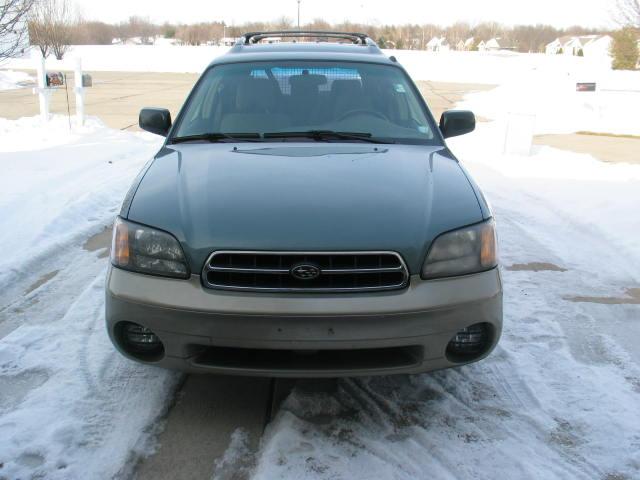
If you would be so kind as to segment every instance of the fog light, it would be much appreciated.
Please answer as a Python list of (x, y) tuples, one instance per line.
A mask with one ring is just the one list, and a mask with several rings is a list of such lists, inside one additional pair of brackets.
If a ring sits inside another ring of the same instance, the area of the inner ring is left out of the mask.
[(466, 361), (483, 354), (488, 348), (490, 340), (491, 326), (486, 323), (480, 323), (465, 328), (459, 331), (450, 341), (447, 347), (447, 356), (458, 361)]
[(119, 324), (120, 336), (124, 350), (133, 355), (139, 357), (152, 357), (161, 356), (164, 352), (164, 347), (158, 336), (151, 330), (141, 325), (131, 322), (123, 322)]

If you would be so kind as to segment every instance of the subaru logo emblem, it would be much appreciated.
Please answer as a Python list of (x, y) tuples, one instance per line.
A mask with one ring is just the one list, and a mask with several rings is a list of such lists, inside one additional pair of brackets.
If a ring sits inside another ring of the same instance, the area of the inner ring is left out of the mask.
[(293, 266), (290, 271), (291, 275), (295, 278), (299, 280), (312, 280), (320, 277), (321, 271), (319, 267), (312, 264), (302, 263)]

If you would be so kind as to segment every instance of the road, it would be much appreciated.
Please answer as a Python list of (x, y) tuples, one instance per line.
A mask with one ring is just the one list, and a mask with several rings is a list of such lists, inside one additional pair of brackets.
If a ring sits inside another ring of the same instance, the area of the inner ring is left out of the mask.
[[(183, 73), (89, 72), (93, 79), (93, 86), (87, 90), (85, 104), (86, 114), (99, 117), (108, 127), (119, 129), (137, 129), (137, 120), (140, 109), (144, 107), (167, 107), (175, 117), (198, 76), (197, 74)], [(38, 97), (28, 88), (0, 91), (0, 117), (15, 119), (25, 116), (31, 116), (39, 114)], [(53, 93), (51, 100), (51, 113), (67, 115), (67, 92), (69, 103), (69, 111), (75, 115), (75, 96), (73, 92), (74, 84), (72, 72), (66, 72), (69, 80), (68, 90), (60, 88)], [(35, 75), (35, 71), (27, 71), (30, 75)]]
[(534, 137), (534, 144), (539, 145), (545, 145), (578, 153), (582, 153), (589, 154), (603, 161), (613, 163), (619, 163), (640, 164), (640, 137), (630, 137), (595, 134), (576, 133), (575, 134), (541, 135)]

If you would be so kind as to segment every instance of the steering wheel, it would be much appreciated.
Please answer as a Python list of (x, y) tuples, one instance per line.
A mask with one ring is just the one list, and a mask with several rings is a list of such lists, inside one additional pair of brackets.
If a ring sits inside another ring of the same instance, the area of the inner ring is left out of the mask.
[(352, 116), (365, 114), (376, 117), (380, 119), (388, 122), (390, 120), (385, 115), (379, 112), (365, 109), (355, 109), (345, 113), (339, 117), (337, 121), (342, 121)]

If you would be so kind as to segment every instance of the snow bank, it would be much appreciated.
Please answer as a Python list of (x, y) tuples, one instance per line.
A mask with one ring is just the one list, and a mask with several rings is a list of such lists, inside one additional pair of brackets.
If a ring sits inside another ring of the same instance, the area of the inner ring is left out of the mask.
[[(597, 255), (606, 255), (612, 261), (602, 262), (601, 268), (613, 275), (620, 269), (628, 271), (628, 260), (640, 267), (640, 217), (634, 212), (635, 206), (640, 205), (640, 164), (612, 164), (599, 161), (591, 156), (542, 146), (534, 146), (532, 156), (504, 155), (502, 151), (504, 129), (498, 122), (486, 124), (480, 124), (477, 131), (470, 135), (452, 139), (448, 143), (456, 154), (474, 167), (479, 176), (487, 177), (497, 194), (504, 198), (495, 179), (497, 171), (499, 181), (509, 184), (517, 181), (519, 185), (532, 195), (532, 202), (543, 197), (545, 205), (552, 205), (554, 213), (566, 215), (568, 221), (579, 224), (606, 243)], [(591, 245), (577, 250), (571, 243), (559, 242), (563, 250), (557, 254), (567, 261), (571, 259), (577, 264), (588, 264), (592, 256)], [(527, 214), (526, 205), (521, 214)]]
[(0, 70), (0, 90), (9, 90), (13, 89), (22, 88), (33, 85), (35, 82), (35, 78), (31, 76), (24, 72), (15, 71), (9, 70)]
[[(214, 58), (228, 51), (230, 47), (200, 46), (140, 45), (109, 45), (103, 46), (84, 45), (72, 47), (62, 61), (50, 58), (46, 62), (48, 70), (73, 70), (75, 66), (75, 57), (82, 58), (83, 69), (89, 71), (117, 71), (150, 72), (199, 73), (203, 71)], [(12, 68), (31, 69), (35, 68), (36, 59), (30, 58), (10, 59), (7, 64)]]
[[(635, 112), (640, 109), (640, 90), (623, 90), (626, 86), (627, 76), (605, 75), (597, 92), (576, 92), (576, 83), (579, 77), (574, 74), (552, 71), (533, 71), (521, 78), (506, 82), (490, 92), (483, 92), (469, 95), (466, 102), (462, 102), (458, 107), (472, 109), (477, 115), (502, 122), (507, 122), (510, 114), (521, 114), (535, 116), (534, 134), (569, 133), (580, 131), (620, 134), (640, 135), (640, 124), (635, 117)], [(640, 83), (640, 71), (636, 79)]]
[(63, 116), (57, 116), (43, 128), (38, 117), (11, 121), (0, 119), (0, 168), (2, 172), (2, 190), (0, 194), (0, 244), (4, 252), (19, 252), (19, 254), (0, 256), (0, 286), (13, 276), (21, 274), (28, 265), (40, 256), (55, 252), (57, 248), (87, 234), (113, 217), (132, 180), (145, 162), (149, 160), (160, 144), (158, 137), (149, 134), (122, 132), (106, 128), (96, 119), (88, 119), (86, 127), (70, 129), (68, 119)]
[(0, 180), (0, 456), (0, 478), (95, 479), (126, 478), (136, 456), (151, 452), (151, 439), (166, 412), (179, 378), (174, 373), (137, 364), (126, 359), (115, 351), (104, 328), (104, 288), (106, 259), (98, 252), (88, 252), (81, 247), (89, 236), (100, 231), (112, 221), (133, 178), (159, 146), (161, 139), (148, 134), (136, 134), (108, 129), (95, 119), (88, 119), (86, 127), (70, 130), (67, 117), (55, 117), (44, 128), (37, 117), (15, 121), (0, 120)]
[[(61, 318), (49, 317), (43, 311), (39, 319), (32, 319), (0, 342), (0, 382), (14, 386), (11, 392), (5, 392), (7, 399), (0, 407), (0, 453), (2, 457), (4, 478), (44, 478), (56, 480), (82, 479), (99, 480), (116, 477), (138, 455), (151, 453), (149, 437), (156, 429), (166, 411), (178, 378), (175, 373), (143, 366), (127, 360), (115, 351), (106, 334), (104, 326), (104, 264), (101, 262), (100, 274), (81, 288), (80, 294)], [(55, 299), (50, 299), (47, 309), (55, 308)], [(78, 270), (68, 273), (78, 275)]]
[(105, 128), (101, 121), (94, 117), (90, 117), (85, 120), (85, 124), (81, 127), (77, 126), (74, 117), (70, 118), (62, 115), (55, 115), (44, 125), (39, 117), (24, 117), (17, 120), (10, 120), (0, 117), (0, 154), (23, 151), (30, 151), (50, 148), (59, 145), (64, 145), (81, 140), (83, 136), (96, 133)]
[[(510, 114), (522, 114), (536, 116), (534, 133), (538, 134), (589, 131), (607, 133), (640, 135), (640, 124), (635, 117), (635, 112), (640, 110), (640, 72), (612, 71), (609, 64), (584, 58), (565, 55), (521, 54), (506, 52), (489, 53), (467, 52), (454, 52), (438, 53), (411, 51), (387, 52), (397, 57), (414, 79), (447, 82), (491, 84), (496, 85), (495, 90), (470, 95), (458, 107), (472, 109), (477, 115), (506, 123)], [(597, 92), (576, 92), (576, 83), (596, 82)]]

